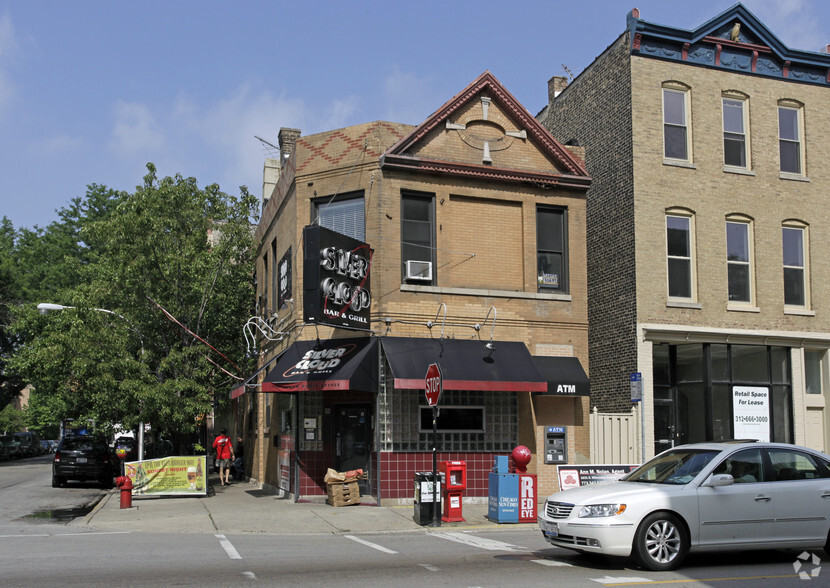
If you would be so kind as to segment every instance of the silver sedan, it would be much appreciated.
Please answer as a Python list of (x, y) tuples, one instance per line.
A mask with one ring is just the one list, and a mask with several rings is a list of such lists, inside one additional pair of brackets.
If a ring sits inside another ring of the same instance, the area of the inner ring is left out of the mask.
[(610, 484), (585, 486), (556, 493), (548, 497), (538, 520), (544, 539), (553, 545), (580, 551), (635, 558), (643, 567), (653, 570), (670, 570), (679, 566), (689, 551), (782, 548), (804, 549), (823, 548), (830, 554), (830, 456), (807, 448), (786, 444), (738, 441), (719, 443), (704, 443), (679, 446), (662, 453), (616, 482)]

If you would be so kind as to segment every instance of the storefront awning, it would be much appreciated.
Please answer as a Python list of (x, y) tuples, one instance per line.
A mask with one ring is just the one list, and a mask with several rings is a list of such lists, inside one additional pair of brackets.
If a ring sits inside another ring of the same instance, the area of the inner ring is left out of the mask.
[(269, 371), (262, 386), (262, 392), (288, 392), (330, 390), (353, 390), (373, 392), (377, 390), (377, 339), (367, 337), (363, 338), (297, 341), (282, 354), (273, 369)]
[(545, 392), (538, 393), (542, 395), (569, 396), (590, 396), (590, 389), (589, 380), (577, 357), (563, 357), (533, 356), (532, 361), (547, 383)]
[(548, 384), (538, 371), (526, 346), (520, 342), (493, 341), (491, 350), (481, 340), (436, 339), (384, 337), (381, 342), (393, 375), (395, 389), (425, 389), (425, 374), (430, 364), (439, 363), (443, 378), (443, 388), (449, 390), (517, 391), (547, 392)]

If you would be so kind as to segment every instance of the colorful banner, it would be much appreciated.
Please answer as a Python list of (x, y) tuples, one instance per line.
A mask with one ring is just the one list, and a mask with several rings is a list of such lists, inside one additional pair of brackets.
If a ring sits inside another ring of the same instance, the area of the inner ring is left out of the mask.
[(207, 477), (206, 456), (201, 456), (174, 456), (163, 458), (125, 463), (125, 475), (131, 479), (133, 486), (132, 495), (207, 495)]

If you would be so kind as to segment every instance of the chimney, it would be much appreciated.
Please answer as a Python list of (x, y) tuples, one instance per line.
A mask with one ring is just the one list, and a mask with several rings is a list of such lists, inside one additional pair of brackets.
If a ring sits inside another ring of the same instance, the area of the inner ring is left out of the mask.
[(281, 128), (278, 135), (278, 143), (282, 162), (288, 159), (295, 149), (297, 139), (301, 136), (301, 129)]
[(558, 96), (568, 85), (568, 79), (564, 76), (553, 76), (548, 82), (548, 94), (549, 104), (553, 102), (554, 98)]

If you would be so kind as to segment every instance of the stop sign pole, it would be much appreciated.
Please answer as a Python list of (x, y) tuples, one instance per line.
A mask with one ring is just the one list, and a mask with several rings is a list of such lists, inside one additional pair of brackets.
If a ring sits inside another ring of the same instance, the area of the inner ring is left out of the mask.
[(437, 470), (437, 430), (438, 404), (442, 391), (442, 376), (440, 368), (437, 362), (429, 365), (425, 378), (425, 395), (428, 403), (433, 409), (432, 464), (433, 498), (432, 497), (433, 519), (432, 526), (436, 527), (441, 525), (439, 509), (437, 507), (437, 489), (438, 485)]

